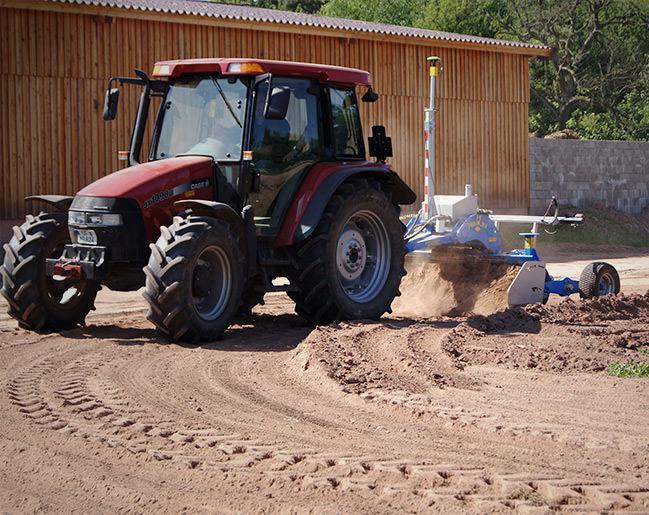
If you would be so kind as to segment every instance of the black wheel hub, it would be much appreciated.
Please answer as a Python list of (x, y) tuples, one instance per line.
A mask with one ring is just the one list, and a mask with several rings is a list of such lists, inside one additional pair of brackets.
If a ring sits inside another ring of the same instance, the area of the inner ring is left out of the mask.
[(193, 294), (195, 297), (202, 298), (209, 296), (211, 292), (211, 283), (212, 275), (210, 267), (207, 265), (201, 265), (196, 268), (193, 275), (192, 288)]

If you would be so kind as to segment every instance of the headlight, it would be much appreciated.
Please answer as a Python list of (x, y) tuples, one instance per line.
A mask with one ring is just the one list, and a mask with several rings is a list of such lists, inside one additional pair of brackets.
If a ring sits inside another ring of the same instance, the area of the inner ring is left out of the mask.
[(107, 213), (91, 213), (75, 211), (69, 211), (68, 220), (69, 225), (80, 225), (103, 226), (118, 226), (123, 224), (122, 218), (121, 214)]
[(85, 225), (86, 223), (85, 213), (77, 211), (69, 211), (68, 214), (68, 221), (69, 225)]
[(87, 213), (87, 221), (88, 225), (113, 226), (122, 225), (122, 218), (120, 214), (109, 214), (91, 213)]

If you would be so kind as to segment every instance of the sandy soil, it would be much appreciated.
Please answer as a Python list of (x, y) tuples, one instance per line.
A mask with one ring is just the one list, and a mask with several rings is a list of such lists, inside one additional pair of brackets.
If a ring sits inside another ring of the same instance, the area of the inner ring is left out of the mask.
[[(139, 295), (103, 291), (87, 327), (59, 334), (43, 335), (21, 331), (3, 314), (0, 323), (0, 512), (235, 511), (401, 512), (406, 511), (475, 512), (622, 511), (649, 512), (649, 380), (610, 378), (604, 370), (610, 362), (642, 358), (639, 349), (649, 341), (649, 255), (620, 253), (612, 262), (620, 268), (626, 296), (604, 302), (558, 302), (548, 306), (455, 317), (391, 315), (378, 322), (358, 322), (311, 328), (302, 324), (286, 295), (272, 294), (253, 316), (239, 320), (221, 341), (192, 347), (163, 343), (144, 318), (144, 305)], [(552, 274), (581, 269), (566, 248), (558, 248)], [(581, 248), (578, 259), (591, 260)]]

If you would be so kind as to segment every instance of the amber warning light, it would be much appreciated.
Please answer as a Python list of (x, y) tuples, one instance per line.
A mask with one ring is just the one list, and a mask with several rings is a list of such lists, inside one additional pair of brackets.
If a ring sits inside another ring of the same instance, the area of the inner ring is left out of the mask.
[(259, 63), (251, 62), (245, 62), (243, 63), (229, 63), (227, 71), (230, 73), (255, 74), (264, 73), (264, 69)]
[(155, 64), (153, 72), (153, 76), (158, 77), (166, 77), (170, 76), (170, 66), (167, 64)]

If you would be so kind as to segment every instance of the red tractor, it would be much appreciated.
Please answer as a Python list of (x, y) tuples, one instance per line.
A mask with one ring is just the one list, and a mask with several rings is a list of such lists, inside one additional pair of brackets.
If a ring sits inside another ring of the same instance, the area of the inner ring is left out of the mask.
[[(60, 330), (83, 323), (102, 284), (119, 292), (142, 288), (150, 307), (148, 318), (168, 339), (188, 341), (211, 340), (222, 334), (237, 314), (250, 311), (270, 291), (286, 291), (295, 302), (298, 315), (315, 324), (342, 319), (376, 318), (389, 311), (404, 272), (404, 228), (399, 219), (400, 205), (414, 202), (415, 194), (384, 161), (391, 155), (391, 145), (382, 126), (374, 126), (368, 149), (377, 162), (367, 160), (356, 93), (358, 86), (367, 88), (362, 101), (377, 101), (367, 71), (311, 64), (245, 59), (197, 59), (156, 63), (152, 78), (138, 69), (136, 78), (114, 77), (108, 82), (103, 117), (110, 121), (116, 116), (120, 84), (134, 84), (143, 87), (130, 140), (127, 168), (106, 176), (80, 190), (75, 196), (42, 196), (28, 197), (54, 206), (51, 212), (28, 217), (5, 247), (2, 293), (9, 305), (8, 311), (25, 329)], [(140, 155), (152, 96), (161, 99), (146, 160)], [(287, 277), (289, 285), (272, 284), (276, 277)]]

